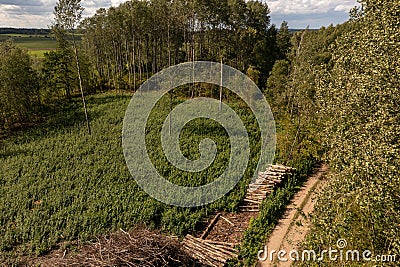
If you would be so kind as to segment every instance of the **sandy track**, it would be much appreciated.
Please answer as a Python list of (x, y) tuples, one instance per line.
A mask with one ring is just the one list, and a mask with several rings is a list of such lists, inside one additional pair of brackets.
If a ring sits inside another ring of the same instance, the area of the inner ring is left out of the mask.
[[(258, 266), (262, 267), (275, 266), (283, 266), (281, 267), (291, 266), (291, 261), (282, 262), (282, 261), (277, 262), (277, 252), (280, 250), (284, 250), (289, 253), (292, 250), (297, 248), (300, 243), (304, 240), (310, 226), (310, 213), (313, 211), (315, 203), (315, 197), (325, 182), (321, 179), (323, 175), (327, 170), (327, 165), (322, 165), (308, 180), (298, 192), (297, 192), (288, 206), (283, 216), (278, 223), (271, 235), (266, 245), (268, 252), (268, 258), (264, 261), (259, 261)], [(273, 250), (277, 251), (273, 255), (273, 259), (271, 262), (270, 254)], [(289, 258), (287, 253), (283, 258)]]

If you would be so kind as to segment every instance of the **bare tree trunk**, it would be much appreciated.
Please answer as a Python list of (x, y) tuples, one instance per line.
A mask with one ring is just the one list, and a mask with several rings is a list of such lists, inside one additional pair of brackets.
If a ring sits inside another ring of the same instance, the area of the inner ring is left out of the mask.
[(168, 65), (170, 68), (171, 64), (171, 47), (170, 32), (170, 25), (168, 20), (168, 29), (167, 33), (168, 45)]
[(136, 45), (135, 40), (134, 34), (133, 33), (132, 49), (132, 56), (133, 72), (133, 78), (134, 90), (136, 93), (136, 68), (135, 53), (136, 53), (135, 48)]
[(292, 118), (294, 106), (295, 94), (295, 90), (294, 86), (295, 86), (294, 82), (297, 75), (297, 66), (303, 43), (303, 41), (304, 37), (308, 30), (308, 25), (306, 29), (307, 30), (304, 30), (301, 36), (300, 41), (297, 48), (294, 63), (294, 67), (291, 84), (290, 87), (291, 87), (290, 94), (288, 98), (287, 110), (288, 108), (288, 111), (290, 107), (290, 118)]
[(222, 108), (222, 100), (223, 86), (222, 88), (223, 80), (223, 64), (222, 66), (223, 62), (222, 57), (221, 58), (221, 62), (220, 77), (220, 102), (219, 109), (221, 112)]
[(85, 97), (84, 94), (82, 79), (81, 74), (80, 65), (77, 48), (74, 33), (72, 33), (74, 50), (76, 64), (77, 68), (79, 83), (83, 105), (84, 110), (85, 114), (86, 123), (87, 123), (88, 134), (91, 135), (91, 129), (89, 120), (88, 115)]

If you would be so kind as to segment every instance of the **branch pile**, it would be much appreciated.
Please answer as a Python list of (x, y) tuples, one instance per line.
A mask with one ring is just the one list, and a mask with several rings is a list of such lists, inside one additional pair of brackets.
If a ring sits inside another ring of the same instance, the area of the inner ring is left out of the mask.
[(129, 232), (121, 230), (108, 237), (100, 237), (97, 242), (83, 246), (78, 254), (64, 255), (60, 258), (56, 259), (50, 259), (43, 264), (43, 266), (94, 266), (98, 267), (103, 266), (139, 266), (143, 267), (152, 266), (196, 266), (194, 260), (182, 250), (177, 238), (163, 235), (159, 232), (151, 231), (139, 227)]

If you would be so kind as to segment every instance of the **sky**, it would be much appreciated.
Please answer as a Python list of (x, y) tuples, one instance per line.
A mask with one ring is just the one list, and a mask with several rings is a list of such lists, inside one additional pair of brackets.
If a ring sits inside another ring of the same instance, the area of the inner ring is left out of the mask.
[[(308, 27), (315, 29), (332, 24), (334, 25), (345, 22), (348, 18), (349, 10), (357, 4), (356, 0), (262, 0), (267, 3), (271, 11), (271, 21), (279, 27), (283, 19), (289, 23), (289, 28), (298, 29)], [(57, 0), (0, 0), (0, 27), (29, 28), (47, 28), (51, 24), (53, 9)], [(121, 3), (127, 0), (82, 0), (81, 4), (85, 9), (85, 16), (89, 16), (94, 14), (96, 10), (102, 7), (107, 8), (111, 6), (117, 6)]]

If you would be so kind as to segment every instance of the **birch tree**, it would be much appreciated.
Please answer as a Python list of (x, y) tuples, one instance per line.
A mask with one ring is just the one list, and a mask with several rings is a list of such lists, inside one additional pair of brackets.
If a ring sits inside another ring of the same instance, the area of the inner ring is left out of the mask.
[(72, 44), (74, 52), (76, 66), (77, 70), (77, 74), (79, 82), (79, 87), (81, 94), (85, 116), (86, 121), (89, 135), (91, 134), (91, 129), (87, 109), (82, 79), (80, 62), (79, 59), (75, 33), (74, 33), (76, 28), (79, 24), (82, 18), (82, 14), (84, 9), (80, 4), (81, 0), (59, 0), (54, 8), (55, 24), (53, 28), (59, 32), (69, 33), (72, 37)]

